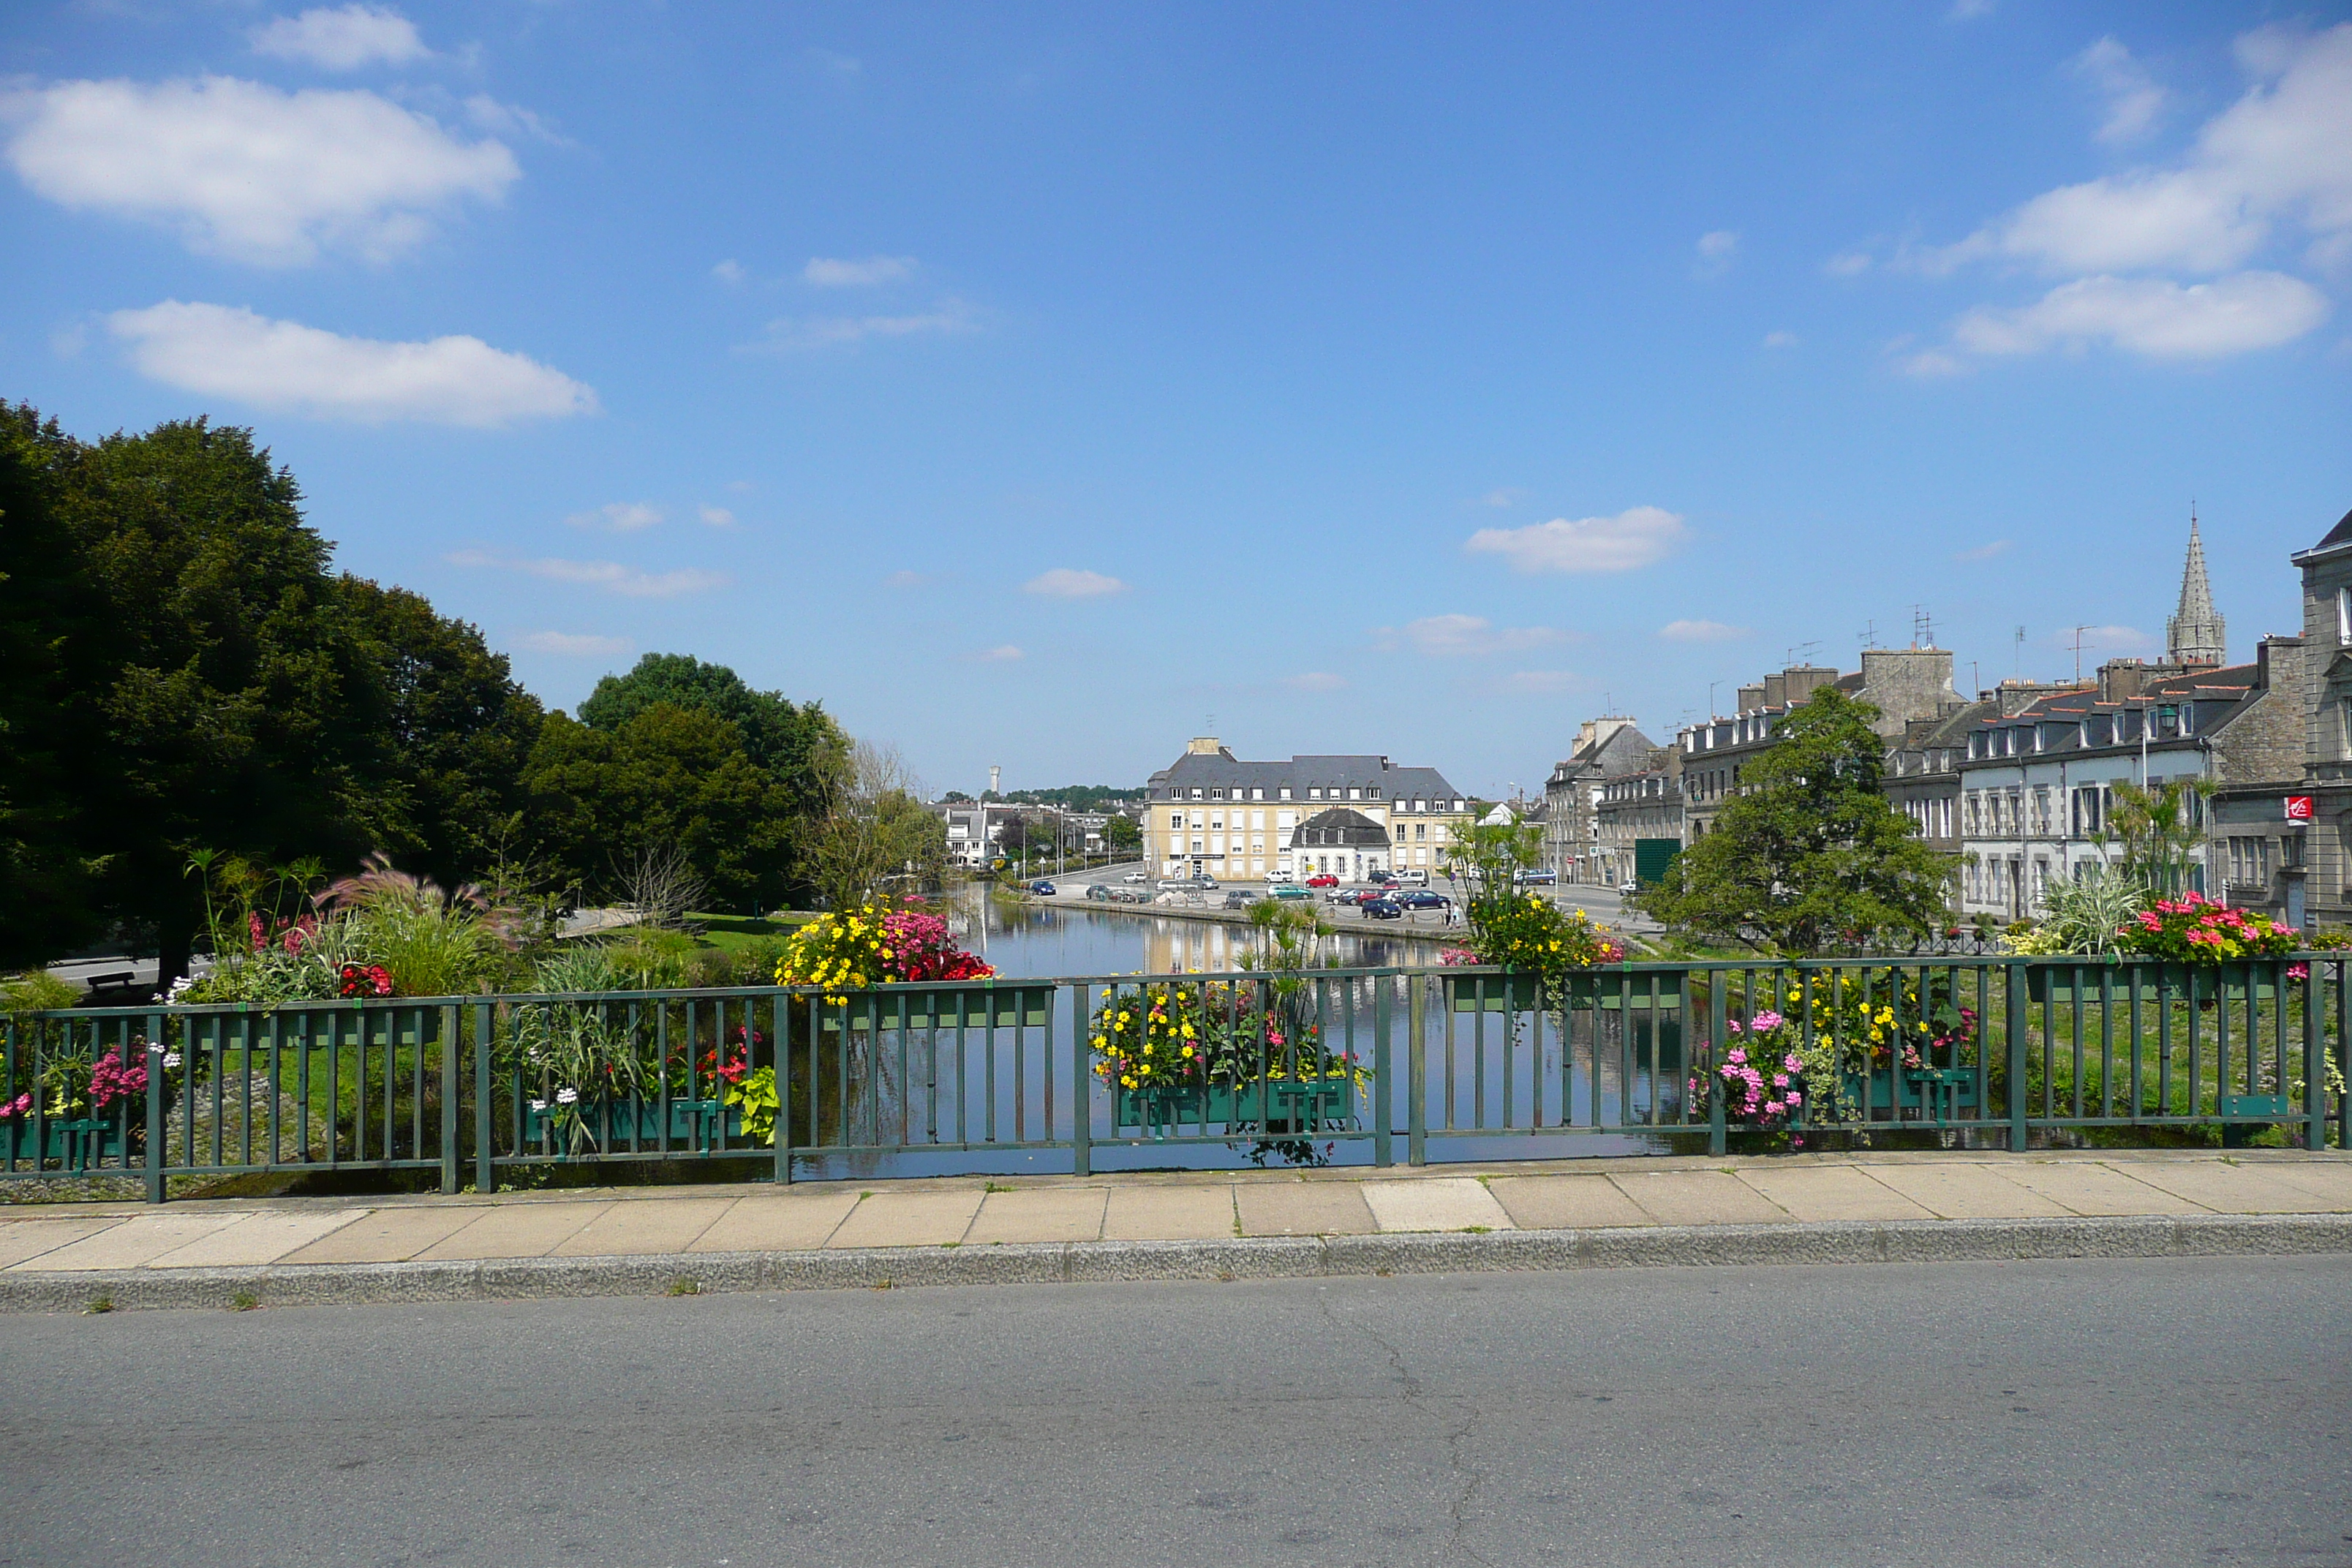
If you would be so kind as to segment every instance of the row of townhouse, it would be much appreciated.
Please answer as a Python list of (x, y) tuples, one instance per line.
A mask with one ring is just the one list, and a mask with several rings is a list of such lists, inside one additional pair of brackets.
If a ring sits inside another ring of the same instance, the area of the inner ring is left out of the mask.
[(1215, 737), (1198, 737), (1171, 765), (1150, 775), (1142, 825), (1145, 864), (1165, 877), (1207, 874), (1223, 879), (1328, 874), (1358, 881), (1379, 870), (1421, 869), (1442, 872), (1448, 849), (1474, 820), (1471, 802), (1431, 767), (1400, 766), (1381, 755), (1296, 755), (1286, 761), (1240, 761)]
[(2189, 876), (2192, 887), (2295, 921), (2352, 914), (2352, 513), (2316, 545), (2293, 558), (2304, 574), (2304, 635), (2263, 638), (2252, 664), (2226, 665), (2226, 623), (2214, 607), (2195, 521), (2163, 661), (2109, 660), (2089, 682), (2006, 681), (1969, 700), (1952, 687), (1953, 655), (1934, 647), (1865, 650), (1857, 672), (1797, 663), (1739, 689), (1737, 712), (1683, 728), (1672, 747), (1653, 747), (1627, 718), (1593, 720), (1553, 774), (1548, 850), (1563, 878), (1608, 884), (1647, 874), (1671, 851), (1701, 839), (1791, 710), (1828, 685), (1875, 705), (1885, 753), (1882, 789), (1930, 846), (1960, 857), (1953, 899), (1962, 910), (2011, 920), (2037, 912), (2052, 879), (2097, 876), (2122, 855), (2110, 824), (2117, 784), (2154, 786), (2179, 777), (2203, 781), (2187, 807), (2205, 837)]

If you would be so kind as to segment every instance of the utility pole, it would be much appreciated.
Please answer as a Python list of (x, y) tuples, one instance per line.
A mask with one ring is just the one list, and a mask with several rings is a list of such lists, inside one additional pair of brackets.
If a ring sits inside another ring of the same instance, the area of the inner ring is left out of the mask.
[(2075, 683), (2079, 686), (2082, 679), (2083, 633), (2091, 628), (2084, 625), (2079, 625), (2074, 628), (2074, 676)]

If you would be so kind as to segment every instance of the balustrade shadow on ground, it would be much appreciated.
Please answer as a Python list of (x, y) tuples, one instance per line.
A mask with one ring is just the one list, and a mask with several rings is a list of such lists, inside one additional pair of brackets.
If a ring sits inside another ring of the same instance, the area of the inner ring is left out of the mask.
[(2307, 1148), (2352, 1141), (2341, 1081), (2347, 1026), (2345, 955), (2308, 954), (2236, 964), (1959, 959), (1628, 964), (1559, 980), (1479, 967), (1068, 978), (904, 985), (840, 996), (787, 988), (77, 1010), (9, 1018), (0, 1064), (0, 1180), (111, 1174), (142, 1180), (147, 1197), (233, 1175), (415, 1171), (487, 1193), (536, 1167), (689, 1164), (715, 1177), (993, 1173), (1011, 1156), (1062, 1162), (1076, 1173), (1135, 1165), (1362, 1163), (1476, 1159), (1746, 1147), (1901, 1132), (2022, 1150), (2053, 1133), (2101, 1129), (2238, 1140), (2273, 1125)]

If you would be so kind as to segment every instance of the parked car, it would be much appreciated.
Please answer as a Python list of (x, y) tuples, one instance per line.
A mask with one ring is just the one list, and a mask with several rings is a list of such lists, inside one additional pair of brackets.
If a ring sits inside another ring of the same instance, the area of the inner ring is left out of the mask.
[(1621, 896), (1631, 896), (1640, 891), (1640, 884), (1636, 879), (1627, 879), (1621, 883), (1618, 889)]
[(1272, 886), (1267, 892), (1267, 897), (1279, 900), (1286, 901), (1307, 900), (1311, 896), (1306, 889), (1287, 883)]
[(1429, 879), (1426, 869), (1413, 868), (1405, 868), (1396, 871), (1392, 879), (1398, 884), (1411, 886), (1427, 886)]
[(1557, 882), (1557, 876), (1553, 871), (1538, 869), (1522, 869), (1516, 874), (1516, 880), (1520, 886), (1552, 885)]
[(1245, 910), (1256, 900), (1248, 893), (1237, 889), (1227, 892), (1222, 907), (1228, 910)]
[(1106, 884), (1091, 884), (1087, 889), (1086, 896), (1089, 900), (1101, 901), (1111, 901), (1114, 897), (1114, 889)]
[(1326, 873), (1307, 877), (1303, 884), (1309, 888), (1337, 888), (1339, 884), (1339, 879), (1336, 875)]
[(1374, 884), (1385, 886), (1392, 881), (1391, 872), (1377, 868), (1370, 872), (1369, 879)]
[(1195, 874), (1190, 880), (1190, 885), (1202, 889), (1216, 889), (1219, 885), (1217, 878), (1204, 872)]
[(1366, 919), (1378, 920), (1402, 919), (1403, 910), (1395, 900), (1385, 898), (1370, 898), (1362, 900), (1358, 906), (1360, 914)]
[(1056, 889), (1055, 885), (1049, 880), (1039, 879), (1029, 884), (1028, 890), (1033, 895), (1044, 897), (1055, 896)]
[(1450, 908), (1452, 900), (1444, 895), (1427, 889), (1412, 889), (1390, 896), (1392, 901), (1408, 910)]
[(1150, 879), (1147, 872), (1140, 870), (1136, 870), (1126, 874), (1122, 879), (1127, 884), (1140, 884), (1149, 882)]
[(1163, 879), (1157, 883), (1158, 891), (1165, 892), (1188, 892), (1196, 890), (1196, 885), (1191, 878)]

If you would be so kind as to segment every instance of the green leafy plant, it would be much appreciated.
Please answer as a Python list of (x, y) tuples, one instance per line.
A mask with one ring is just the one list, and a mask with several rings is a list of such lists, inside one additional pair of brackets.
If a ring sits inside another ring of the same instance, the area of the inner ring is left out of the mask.
[(776, 1141), (780, 1102), (773, 1067), (761, 1067), (726, 1083), (722, 1096), (726, 1104), (740, 1109), (744, 1135), (757, 1142), (773, 1147)]

